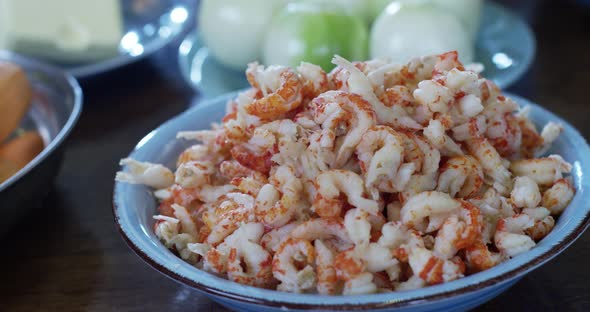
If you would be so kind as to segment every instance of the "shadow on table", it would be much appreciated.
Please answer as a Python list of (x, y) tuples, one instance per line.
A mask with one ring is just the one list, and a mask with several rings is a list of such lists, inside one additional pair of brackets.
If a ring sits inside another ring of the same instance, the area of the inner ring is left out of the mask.
[(44, 201), (34, 208), (0, 239), (3, 251), (0, 260), (0, 274), (2, 281), (0, 285), (0, 293), (1, 311), (18, 311), (35, 305), (38, 310), (69, 310), (73, 307), (83, 310), (90, 303), (94, 286), (103, 266), (103, 259), (85, 252), (86, 246), (92, 246), (96, 240), (92, 237), (84, 235), (74, 240), (64, 238), (69, 233), (80, 233), (80, 225), (74, 222), (75, 217), (67, 214), (61, 197), (58, 190), (52, 188)]

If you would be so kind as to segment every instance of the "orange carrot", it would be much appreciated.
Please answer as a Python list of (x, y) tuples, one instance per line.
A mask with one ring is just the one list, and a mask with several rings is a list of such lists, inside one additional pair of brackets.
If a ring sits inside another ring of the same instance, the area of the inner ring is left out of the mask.
[(18, 66), (14, 64), (5, 62), (0, 62), (0, 142), (4, 141), (17, 127), (30, 106), (32, 94), (31, 87), (23, 70)]

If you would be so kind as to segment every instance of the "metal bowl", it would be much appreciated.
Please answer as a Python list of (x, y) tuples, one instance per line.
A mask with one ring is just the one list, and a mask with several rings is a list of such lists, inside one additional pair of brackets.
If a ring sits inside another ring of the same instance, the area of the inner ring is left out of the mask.
[(75, 78), (59, 69), (9, 52), (0, 50), (0, 60), (15, 63), (22, 67), (30, 81), (33, 92), (31, 105), (28, 112), (21, 122), (20, 128), (27, 130), (38, 130), (45, 142), (45, 147), (41, 153), (14, 175), (0, 184), (0, 208), (2, 215), (0, 219), (0, 235), (4, 231), (8, 230), (11, 225), (45, 197), (58, 170), (62, 159), (64, 148), (64, 141), (71, 131), (79, 117), (82, 107), (82, 91)]

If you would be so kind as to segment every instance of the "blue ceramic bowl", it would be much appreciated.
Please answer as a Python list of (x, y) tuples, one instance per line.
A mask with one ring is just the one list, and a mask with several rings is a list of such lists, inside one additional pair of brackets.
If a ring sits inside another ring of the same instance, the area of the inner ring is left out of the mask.
[[(300, 310), (345, 310), (360, 309), (417, 311), (466, 310), (479, 305), (502, 293), (526, 274), (559, 254), (581, 235), (590, 223), (590, 196), (587, 190), (590, 186), (590, 149), (583, 137), (570, 125), (559, 117), (524, 99), (513, 96), (522, 105), (530, 104), (532, 108), (531, 119), (539, 126), (549, 121), (555, 121), (564, 125), (565, 131), (554, 145), (552, 152), (558, 153), (574, 165), (572, 173), (576, 194), (569, 206), (559, 218), (554, 230), (533, 249), (491, 269), (451, 282), (416, 290), (378, 294), (347, 296), (326, 296), (306, 294), (295, 294), (262, 289), (241, 285), (199, 270), (177, 257), (163, 246), (153, 232), (153, 216), (158, 206), (148, 187), (119, 183), (115, 183), (113, 211), (116, 223), (123, 237), (131, 248), (153, 268), (173, 279), (206, 294), (213, 300), (231, 309), (247, 311), (279, 311), (287, 309)], [(139, 142), (130, 156), (141, 161), (161, 163), (174, 167), (177, 156), (190, 143), (174, 139), (178, 131), (209, 128), (211, 122), (220, 120), (224, 113), (225, 101), (237, 94), (233, 93), (203, 103), (174, 118), (150, 133)]]

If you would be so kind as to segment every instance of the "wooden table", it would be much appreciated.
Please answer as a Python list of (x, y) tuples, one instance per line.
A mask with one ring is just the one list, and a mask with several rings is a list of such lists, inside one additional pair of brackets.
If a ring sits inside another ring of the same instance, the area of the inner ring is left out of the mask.
[[(1, 239), (2, 249), (0, 260), (0, 311), (166, 311), (223, 310), (219, 306), (200, 294), (167, 278), (153, 270), (129, 250), (115, 228), (111, 211), (111, 195), (117, 164), (147, 132), (188, 107), (196, 95), (180, 78), (175, 56), (175, 47), (171, 46), (148, 60), (84, 83), (85, 101), (84, 112), (70, 139), (63, 166), (44, 205), (24, 218), (13, 231)], [(529, 15), (538, 40), (538, 55), (527, 76), (509, 90), (546, 106), (572, 123), (586, 136), (590, 137), (589, 91), (590, 55), (590, 10), (577, 5), (554, 1), (531, 10), (528, 6), (514, 7)], [(504, 294), (479, 308), (483, 311), (555, 310), (570, 311), (590, 311), (590, 232), (587, 232), (563, 254), (527, 276)]]

